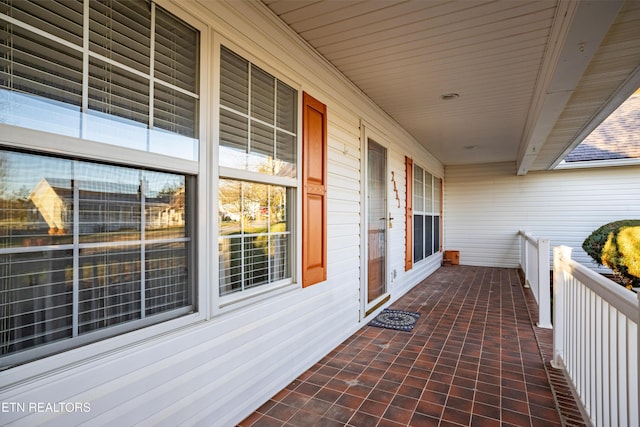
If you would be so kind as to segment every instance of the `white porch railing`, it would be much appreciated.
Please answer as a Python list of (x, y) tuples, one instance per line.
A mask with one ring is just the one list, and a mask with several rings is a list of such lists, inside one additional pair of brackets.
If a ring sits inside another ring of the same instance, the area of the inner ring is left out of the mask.
[(521, 238), (520, 264), (525, 276), (525, 287), (530, 287), (537, 302), (539, 311), (538, 316), (538, 322), (537, 326), (544, 328), (552, 328), (551, 317), (550, 283), (549, 244), (549, 239), (536, 239), (530, 234), (524, 231), (518, 231)]
[(640, 366), (639, 356), (640, 352), (640, 300), (635, 294), (571, 259), (571, 247), (554, 247), (554, 358), (552, 363), (554, 367), (563, 369), (573, 386), (586, 414), (594, 426), (625, 426), (636, 427), (640, 425), (640, 399), (638, 389)]

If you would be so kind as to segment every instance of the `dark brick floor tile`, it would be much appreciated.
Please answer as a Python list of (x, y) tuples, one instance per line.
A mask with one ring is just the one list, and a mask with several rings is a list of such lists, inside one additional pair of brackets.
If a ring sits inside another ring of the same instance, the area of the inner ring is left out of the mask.
[(338, 405), (333, 405), (324, 413), (324, 418), (334, 420), (344, 424), (346, 424), (355, 412), (354, 409)]
[(440, 418), (444, 409), (444, 405), (439, 404), (432, 402), (420, 400), (422, 401), (419, 401), (415, 411), (428, 416)]
[(257, 411), (256, 409), (256, 413), (264, 414), (268, 412), (277, 402), (276, 402), (273, 400), (269, 400), (260, 407)]
[(299, 409), (280, 403), (270, 409), (266, 414), (270, 417), (283, 421), (289, 420)]
[(365, 426), (375, 426), (378, 424), (379, 418), (373, 415), (358, 411), (353, 415), (349, 421), (349, 425), (358, 427)]
[(501, 414), (501, 418), (503, 422), (508, 423), (514, 425), (525, 426), (530, 424), (530, 417), (526, 414), (505, 409), (502, 409)]
[(478, 415), (472, 415), (470, 426), (473, 427), (502, 427), (502, 424), (498, 419), (488, 418)]
[(379, 402), (372, 400), (365, 400), (361, 405), (359, 409), (360, 412), (364, 412), (375, 416), (380, 418), (386, 410), (389, 404)]
[(406, 427), (406, 423), (402, 423), (385, 419), (384, 418), (379, 421), (377, 427)]
[(439, 424), (439, 417), (434, 417), (417, 412), (413, 414), (413, 415), (410, 421), (410, 426), (421, 427), (437, 427)]
[(287, 421), (287, 425), (302, 427), (314, 426), (318, 424), (322, 419), (322, 415), (315, 413), (300, 410), (292, 417)]
[(356, 409), (361, 405), (365, 398), (348, 394), (343, 394), (337, 399), (336, 403), (339, 405), (354, 409)]
[(315, 399), (319, 399), (326, 402), (333, 403), (342, 395), (342, 392), (328, 388), (321, 388), (314, 396)]
[(471, 412), (473, 404), (472, 400), (465, 399), (449, 395), (449, 396), (446, 402), (446, 406), (462, 411), (467, 412)]
[(423, 393), (423, 389), (405, 384), (402, 384), (397, 391), (397, 394), (415, 399), (419, 399)]
[(392, 406), (404, 409), (411, 411), (414, 411), (419, 401), (420, 400), (409, 397), (400, 395), (396, 395), (390, 403), (389, 405)]
[(364, 326), (277, 394), (241, 423), (242, 427), (301, 426), (401, 427), (446, 426), (505, 426), (557, 427), (563, 419), (567, 427), (585, 425), (563, 373), (549, 367), (549, 357), (553, 354), (552, 331), (533, 327), (535, 320), (528, 315), (535, 312), (535, 302), (530, 290), (523, 290), (517, 271), (513, 269), (458, 266), (442, 268), (394, 303), (392, 307), (421, 312), (421, 317), (411, 333)]
[(413, 412), (408, 410), (392, 406), (389, 406), (385, 412), (382, 418), (400, 423), (407, 425), (411, 419)]
[(310, 400), (310, 396), (306, 396), (306, 395), (293, 391), (283, 398), (280, 403), (282, 403), (295, 408), (300, 408), (306, 404)]
[(469, 425), (471, 414), (469, 411), (455, 409), (455, 408), (447, 406), (444, 409), (442, 417), (442, 421), (447, 421), (455, 423), (462, 425)]
[(497, 406), (488, 405), (483, 403), (475, 402), (473, 408), (473, 413), (484, 417), (499, 420), (501, 419), (501, 407)]
[(381, 403), (386, 404), (390, 403), (393, 399), (395, 395), (393, 393), (387, 392), (383, 390), (378, 389), (374, 389), (367, 397), (367, 400), (372, 400)]

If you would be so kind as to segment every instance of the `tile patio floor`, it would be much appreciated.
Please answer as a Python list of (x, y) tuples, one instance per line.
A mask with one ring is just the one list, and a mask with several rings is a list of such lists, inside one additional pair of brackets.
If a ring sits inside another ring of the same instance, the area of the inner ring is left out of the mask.
[(548, 363), (551, 352), (551, 332), (534, 327), (536, 315), (530, 316), (528, 306), (535, 304), (528, 290), (522, 288), (517, 269), (458, 266), (448, 266), (440, 269), (393, 304), (391, 308), (420, 312), (421, 316), (412, 333), (365, 326), (281, 391), (240, 424), (244, 427), (293, 426), (356, 426), (538, 426), (585, 425), (561, 373), (553, 372)]

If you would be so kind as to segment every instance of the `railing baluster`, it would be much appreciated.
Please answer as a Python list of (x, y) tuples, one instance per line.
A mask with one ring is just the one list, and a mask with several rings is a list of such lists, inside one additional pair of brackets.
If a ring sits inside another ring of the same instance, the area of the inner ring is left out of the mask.
[(554, 350), (553, 367), (564, 369), (577, 394), (585, 412), (594, 426), (630, 426), (637, 427), (640, 423), (640, 400), (639, 391), (640, 359), (640, 297), (572, 260), (570, 248), (556, 246), (553, 250), (554, 258)]
[(610, 339), (610, 377), (609, 375), (610, 381), (609, 390), (611, 398), (610, 403), (612, 411), (612, 419), (611, 424), (615, 426), (619, 425), (619, 412), (617, 407), (618, 403), (618, 383), (617, 379), (618, 373), (617, 364), (618, 360), (616, 354), (618, 349), (617, 340), (617, 314), (613, 308), (612, 308), (609, 315), (610, 321), (610, 329), (609, 333)]
[(523, 270), (525, 279), (524, 288), (530, 288), (538, 304), (538, 319), (537, 326), (544, 328), (552, 328), (551, 315), (549, 252), (550, 248), (548, 239), (536, 239), (524, 231), (519, 231), (519, 235), (522, 237), (521, 244), (520, 265)]
[(618, 401), (619, 405), (618, 409), (620, 417), (619, 420), (619, 425), (623, 426), (628, 425), (627, 408), (627, 400), (623, 397), (627, 395), (627, 377), (628, 373), (626, 355), (627, 351), (627, 331), (626, 318), (619, 312), (617, 313), (618, 333), (617, 337), (618, 345), (617, 349), (618, 359), (618, 395), (621, 397)]
[(602, 383), (603, 405), (603, 426), (612, 426), (612, 411), (610, 410), (611, 406), (609, 383), (606, 379), (610, 377), (610, 351), (609, 339), (611, 327), (610, 326), (610, 304), (603, 300), (603, 311), (602, 318), (603, 322), (602, 335), (602, 348), (605, 350), (602, 352), (603, 358)]
[(551, 308), (549, 274), (550, 270), (549, 259), (549, 249), (550, 241), (547, 239), (538, 239), (538, 253), (537, 257), (538, 261), (538, 297), (539, 313), (538, 326), (544, 328), (552, 328), (551, 317)]
[(594, 365), (593, 374), (594, 378), (593, 382), (594, 404), (596, 425), (603, 425), (603, 412), (604, 408), (602, 387), (603, 383), (602, 368), (603, 370), (603, 353), (596, 350), (603, 348), (602, 341), (602, 309), (603, 301), (600, 299), (594, 299), (594, 327), (593, 331), (594, 341)]
[(636, 319), (636, 343), (635, 350), (636, 348), (635, 369), (635, 378), (637, 378), (637, 381), (635, 385), (635, 392), (636, 400), (635, 405), (636, 409), (634, 419), (632, 420), (636, 425), (640, 425), (640, 291), (637, 294), (637, 307), (638, 307)]

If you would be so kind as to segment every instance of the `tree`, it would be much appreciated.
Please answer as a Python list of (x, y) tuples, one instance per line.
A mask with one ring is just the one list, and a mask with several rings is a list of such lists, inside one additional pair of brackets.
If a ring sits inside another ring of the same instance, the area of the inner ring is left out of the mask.
[(640, 286), (640, 220), (621, 220), (606, 224), (597, 229), (586, 238), (582, 245), (585, 252), (599, 264), (611, 268), (622, 284), (628, 288)]

